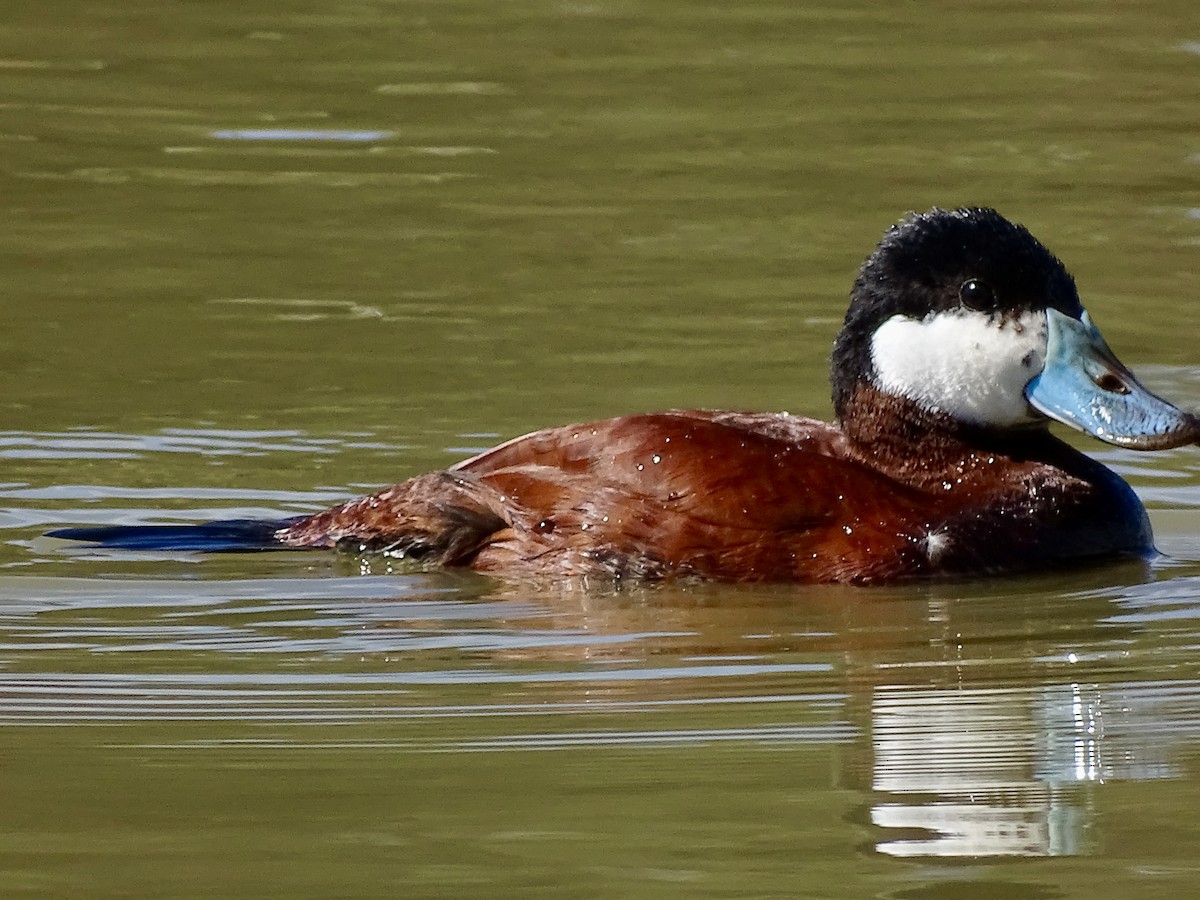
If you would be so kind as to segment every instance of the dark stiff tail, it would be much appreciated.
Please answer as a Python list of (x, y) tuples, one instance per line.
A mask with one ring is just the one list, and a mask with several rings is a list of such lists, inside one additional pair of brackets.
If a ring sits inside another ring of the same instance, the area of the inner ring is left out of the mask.
[(187, 525), (112, 525), (64, 528), (48, 532), (46, 536), (93, 543), (97, 547), (130, 550), (189, 552), (246, 552), (291, 549), (276, 537), (278, 531), (297, 520), (292, 519), (274, 520), (234, 519)]

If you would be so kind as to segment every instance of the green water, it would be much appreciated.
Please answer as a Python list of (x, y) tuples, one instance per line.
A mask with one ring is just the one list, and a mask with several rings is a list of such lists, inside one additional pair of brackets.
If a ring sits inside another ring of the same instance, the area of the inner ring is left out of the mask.
[(1066, 261), (1113, 347), (1158, 391), (1195, 407), (1200, 390), (1194, 322), (1200, 219), (1200, 139), (1195, 128), (1200, 25), (1193, 3), (792, 4), (392, 2), (50, 2), (6, 8), (0, 45), (0, 897), (583, 897), (1176, 898), (1200, 890), (1195, 813), (1200, 789), (1200, 467), (1194, 448), (1145, 457), (1080, 442), (1130, 479), (1148, 504), (1165, 557), (1152, 564), (1036, 578), (894, 589), (687, 587), (614, 591), (504, 586), (469, 575), (416, 574), (317, 553), (204, 558), (69, 552), (39, 535), (53, 525), (297, 513), (421, 472), (538, 426), (678, 405), (775, 409), (828, 417), (826, 359), (856, 267), (886, 227), (908, 209), (987, 203), (1027, 225)]

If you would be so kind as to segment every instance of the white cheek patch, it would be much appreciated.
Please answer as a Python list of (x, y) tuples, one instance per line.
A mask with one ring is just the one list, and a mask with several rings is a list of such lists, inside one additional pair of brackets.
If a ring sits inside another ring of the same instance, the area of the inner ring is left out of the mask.
[(897, 315), (884, 322), (872, 336), (871, 353), (878, 388), (905, 397), (931, 409), (940, 410), (959, 420), (982, 426), (1008, 427), (1026, 424), (1042, 419), (1030, 407), (1023, 392), (1028, 382), (1044, 368), (1047, 342), (1047, 328), (1045, 312), (1030, 312), (1003, 320), (981, 312), (957, 310), (931, 314), (920, 320)]

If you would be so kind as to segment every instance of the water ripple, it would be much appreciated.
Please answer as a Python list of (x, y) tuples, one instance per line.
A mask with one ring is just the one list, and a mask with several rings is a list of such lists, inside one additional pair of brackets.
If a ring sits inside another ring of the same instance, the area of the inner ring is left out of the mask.
[[(483, 670), (379, 673), (284, 673), (245, 675), (89, 674), (54, 673), (0, 676), (0, 725), (59, 725), (94, 722), (209, 721), (242, 722), (285, 721), (296, 724), (322, 725), (372, 720), (389, 720), (575, 716), (585, 713), (632, 714), (663, 711), (679, 706), (720, 708), (794, 704), (821, 713), (842, 696), (825, 693), (654, 700), (598, 697), (587, 700), (547, 700), (536, 703), (427, 704), (411, 696), (414, 690), (434, 685), (543, 684), (557, 682), (615, 682), (666, 678), (739, 677), (748, 670), (731, 671), (730, 667), (666, 667), (654, 669), (500, 673)], [(852, 731), (846, 724), (812, 726), (794, 724), (772, 728), (842, 740)], [(756, 675), (780, 668), (755, 667)], [(518, 739), (511, 736), (502, 741), (513, 744)]]

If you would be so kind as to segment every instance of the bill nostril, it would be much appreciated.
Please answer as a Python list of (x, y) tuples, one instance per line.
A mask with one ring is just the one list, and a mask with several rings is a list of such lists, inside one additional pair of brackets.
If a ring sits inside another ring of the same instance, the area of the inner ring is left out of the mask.
[(1130, 394), (1130, 389), (1123, 380), (1117, 375), (1110, 372), (1107, 372), (1094, 379), (1095, 384), (1102, 390), (1112, 393), (1123, 394)]

